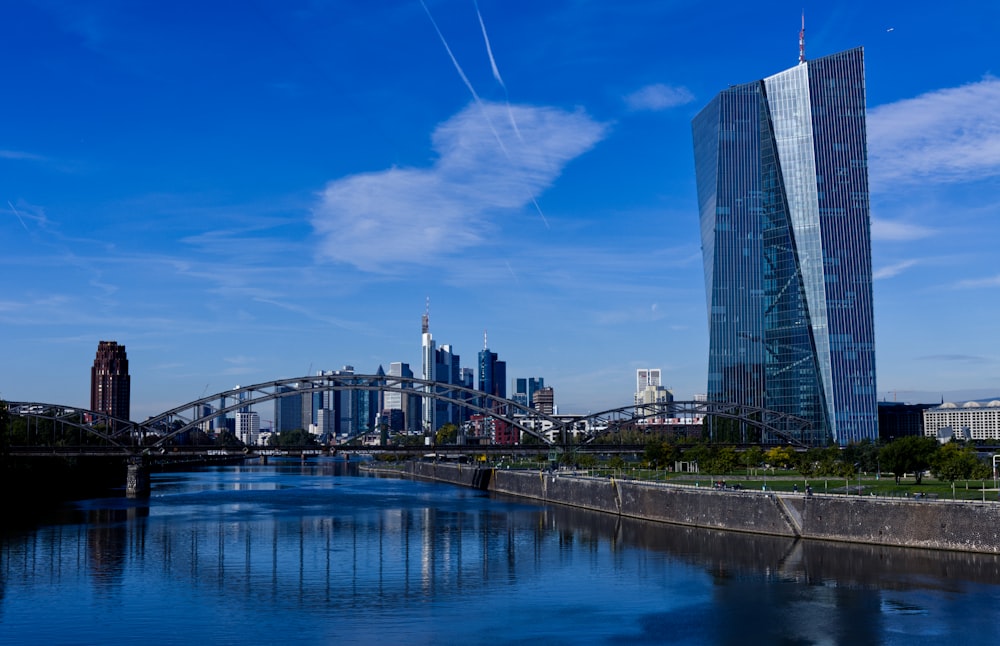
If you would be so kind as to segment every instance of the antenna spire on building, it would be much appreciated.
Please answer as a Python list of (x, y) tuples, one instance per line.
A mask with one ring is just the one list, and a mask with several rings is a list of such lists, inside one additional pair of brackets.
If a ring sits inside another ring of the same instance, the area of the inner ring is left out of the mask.
[(804, 36), (805, 32), (804, 19), (804, 10), (803, 8), (801, 22), (801, 27), (799, 35), (799, 63), (801, 64), (806, 62), (805, 53), (805, 47)]
[(426, 335), (429, 331), (429, 296), (426, 300), (425, 312), (422, 316), (422, 333)]
[(487, 330), (484, 329), (484, 350), (488, 349), (487, 334)]

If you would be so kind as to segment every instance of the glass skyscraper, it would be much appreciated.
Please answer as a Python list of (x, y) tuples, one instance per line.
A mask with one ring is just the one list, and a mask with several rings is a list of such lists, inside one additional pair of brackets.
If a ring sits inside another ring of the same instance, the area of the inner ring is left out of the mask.
[(859, 48), (806, 62), (760, 81), (730, 87), (716, 96), (692, 121), (710, 337), (708, 399), (751, 405), (805, 417), (813, 423), (812, 436), (800, 438), (815, 445), (830, 440), (842, 445), (865, 439), (877, 440), (877, 421), (863, 54)]

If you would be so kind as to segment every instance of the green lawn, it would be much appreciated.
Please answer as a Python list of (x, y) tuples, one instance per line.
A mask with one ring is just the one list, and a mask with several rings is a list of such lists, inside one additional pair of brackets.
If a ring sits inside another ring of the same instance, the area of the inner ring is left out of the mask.
[[(780, 472), (764, 475), (761, 470), (749, 476), (745, 473), (721, 475), (705, 474), (677, 474), (660, 470), (633, 468), (614, 470), (606, 468), (590, 469), (593, 475), (666, 482), (709, 487), (716, 481), (723, 481), (730, 486), (737, 484), (746, 489), (792, 492), (797, 487), (799, 492), (804, 492), (806, 485), (811, 485), (814, 493), (858, 495), (859, 480), (856, 476), (848, 480), (835, 477), (818, 477), (806, 478), (793, 472)], [(930, 498), (945, 499), (998, 501), (998, 492), (996, 484), (993, 480), (956, 481), (953, 492), (952, 485), (929, 476), (924, 477), (919, 486), (913, 477), (902, 478), (898, 486), (891, 474), (880, 478), (870, 475), (862, 475), (860, 479), (861, 494), (866, 496), (911, 497), (917, 494)]]

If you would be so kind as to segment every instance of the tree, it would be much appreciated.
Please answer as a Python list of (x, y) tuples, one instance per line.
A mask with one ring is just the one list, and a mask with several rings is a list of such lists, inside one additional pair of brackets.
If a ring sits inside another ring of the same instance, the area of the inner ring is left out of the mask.
[(6, 401), (0, 400), (0, 458), (3, 458), (8, 453), (9, 440), (8, 436), (9, 426), (9, 413)]
[(234, 435), (235, 434), (227, 430), (222, 432), (217, 435), (215, 442), (216, 446), (221, 446), (229, 448), (238, 448), (243, 447), (246, 445)]
[(949, 442), (941, 447), (933, 457), (930, 466), (932, 472), (938, 479), (947, 481), (953, 485), (956, 480), (963, 479), (967, 480), (974, 477), (978, 477), (983, 471), (979, 468), (986, 466), (978, 459), (975, 449), (971, 446), (962, 446), (954, 442)]
[(741, 455), (741, 463), (749, 469), (758, 467), (763, 463), (764, 457), (763, 450), (758, 446), (753, 446), (745, 450)]
[(859, 465), (860, 470), (864, 472), (870, 472), (875, 471), (880, 467), (878, 446), (869, 439), (865, 439), (859, 442), (849, 444), (845, 446), (842, 452), (842, 460), (852, 465)]
[(887, 470), (894, 474), (896, 484), (899, 484), (900, 479), (905, 473), (914, 472), (917, 485), (921, 484), (923, 472), (929, 468), (936, 452), (940, 449), (937, 441), (933, 438), (922, 436), (907, 436), (895, 440), (885, 445), (879, 452), (879, 459), (882, 469)]
[(731, 447), (720, 447), (713, 457), (713, 466), (712, 471), (715, 473), (731, 473), (736, 471), (738, 466), (738, 458), (735, 450)]
[(435, 437), (435, 444), (455, 444), (458, 434), (458, 426), (452, 423), (447, 423), (438, 428)]
[(270, 440), (272, 446), (285, 447), (314, 446), (317, 445), (316, 438), (310, 433), (302, 429), (296, 429), (294, 430), (286, 431), (273, 435)]
[(677, 448), (660, 438), (656, 438), (648, 441), (645, 446), (644, 458), (649, 466), (653, 468), (665, 468), (673, 464), (676, 458)]
[(792, 466), (796, 461), (796, 453), (790, 446), (778, 446), (770, 449), (764, 454), (765, 461), (770, 465), (785, 468)]
[(803, 477), (809, 478), (820, 474), (826, 453), (824, 449), (818, 448), (812, 448), (803, 453), (798, 454), (797, 459), (796, 468)]

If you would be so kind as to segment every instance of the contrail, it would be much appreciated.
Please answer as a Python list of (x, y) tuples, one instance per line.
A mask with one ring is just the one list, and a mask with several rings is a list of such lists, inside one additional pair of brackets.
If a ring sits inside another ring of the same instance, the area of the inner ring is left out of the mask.
[(12, 203), (8, 199), (8, 204), (13, 212), (16, 216), (22, 225), (26, 232), (30, 232), (24, 221), (17, 210)]
[(510, 273), (514, 279), (515, 283), (519, 283), (518, 277), (511, 266), (509, 262), (505, 260), (505, 263)]
[(420, 0), (421, 5), (425, 11), (462, 80), (470, 92), (481, 111), (485, 119), (505, 156), (507, 157), (508, 161), (512, 161), (509, 154), (489, 116), (481, 99), (475, 90), (456, 58), (441, 31), (424, 1)]
[(506, 106), (511, 124), (519, 140), (523, 140), (515, 119), (510, 103), (508, 91), (499, 71), (492, 49), (483, 18), (479, 8), (477, 0), (473, 0), (483, 36), (486, 49), (494, 78), (498, 83), (504, 92)]
[[(424, 0), (419, 0), (422, 6), (460, 77), (466, 86), (480, 110), (484, 118), (508, 162), (514, 163), (496, 128), (492, 122), (482, 100), (467, 77), (445, 38)], [(482, 18), (476, 3), (476, 8), (482, 28), (487, 48), (494, 74), (506, 94), (506, 90), (492, 54)], [(547, 229), (551, 229), (548, 221), (530, 190), (526, 190), (529, 198), (542, 219)], [(511, 122), (520, 140), (521, 138), (508, 99), (507, 106)]]
[(474, 4), (481, 28), (488, 56), (491, 66), (493, 75), (502, 88), (506, 91), (506, 87), (502, 79), (494, 57), (486, 29), (481, 13), (479, 9), (477, 0), (474, 0)]

